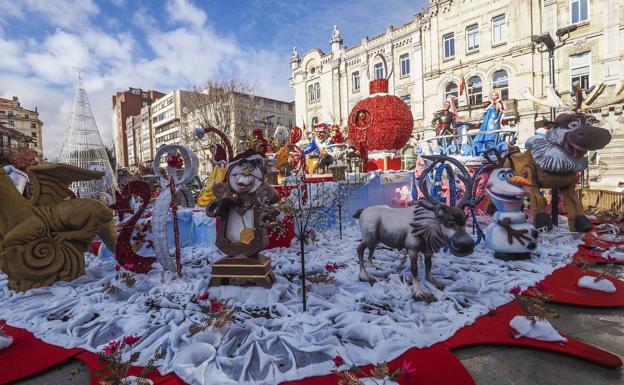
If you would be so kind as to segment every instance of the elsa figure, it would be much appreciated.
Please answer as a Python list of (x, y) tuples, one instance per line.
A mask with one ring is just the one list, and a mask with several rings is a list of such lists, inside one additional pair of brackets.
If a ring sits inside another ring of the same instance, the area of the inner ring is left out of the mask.
[[(489, 100), (482, 118), (482, 122), (479, 130), (480, 132), (475, 138), (473, 142), (473, 146), (475, 150), (475, 155), (481, 155), (486, 149), (497, 146), (496, 140), (497, 136), (497, 133), (485, 133), (492, 131), (501, 129), (501, 120), (504, 113), (504, 106), (497, 91), (492, 91), (489, 97)], [(498, 151), (505, 151), (506, 147), (502, 149)]]

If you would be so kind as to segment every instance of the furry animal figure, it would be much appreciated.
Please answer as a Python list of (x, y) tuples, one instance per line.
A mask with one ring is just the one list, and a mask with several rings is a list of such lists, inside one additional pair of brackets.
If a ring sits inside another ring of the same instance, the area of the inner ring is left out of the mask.
[[(435, 301), (435, 297), (421, 287), (418, 277), (418, 257), (421, 252), (425, 258), (426, 279), (442, 290), (444, 286), (431, 275), (432, 255), (440, 250), (445, 243), (449, 240), (449, 250), (456, 256), (470, 255), (474, 251), (475, 242), (465, 229), (466, 219), (464, 208), (468, 206), (474, 206), (480, 202), (472, 199), (473, 182), (466, 168), (456, 159), (441, 155), (424, 156), (433, 161), (420, 175), (418, 185), (425, 198), (418, 201), (416, 205), (403, 208), (391, 208), (387, 206), (374, 206), (359, 210), (354, 215), (359, 221), (362, 240), (357, 249), (360, 268), (359, 279), (373, 284), (374, 280), (367, 272), (364, 265), (364, 249), (369, 248), (369, 262), (371, 262), (374, 251), (379, 243), (398, 250), (406, 249), (411, 263), (412, 285), (412, 293), (415, 300)], [(465, 186), (465, 193), (457, 207), (452, 207), (442, 203), (431, 196), (425, 184), (426, 175), (433, 170), (434, 165), (448, 161), (455, 165), (461, 173), (458, 177)]]
[[(554, 122), (550, 122), (551, 129), (544, 135), (531, 138), (527, 143), (527, 149), (523, 154), (518, 147), (510, 147), (505, 167), (513, 168), (514, 174), (527, 179), (532, 185), (530, 196), (530, 203), (534, 218), (533, 223), (537, 229), (544, 227), (552, 229), (552, 220), (545, 210), (546, 202), (539, 190), (545, 188), (559, 189), (564, 196), (570, 231), (581, 232), (587, 232), (592, 229), (592, 225), (584, 214), (584, 209), (575, 191), (577, 174), (587, 168), (588, 162), (584, 157), (587, 152), (604, 148), (611, 140), (611, 135), (609, 131), (597, 126), (598, 121), (594, 116), (581, 112), (583, 101), (582, 91), (577, 83), (575, 87), (576, 97), (576, 105), (571, 112), (565, 112), (558, 115)], [(527, 89), (521, 92), (534, 102), (552, 106), (543, 100), (535, 98)], [(551, 105), (555, 107), (560, 106), (560, 101)]]

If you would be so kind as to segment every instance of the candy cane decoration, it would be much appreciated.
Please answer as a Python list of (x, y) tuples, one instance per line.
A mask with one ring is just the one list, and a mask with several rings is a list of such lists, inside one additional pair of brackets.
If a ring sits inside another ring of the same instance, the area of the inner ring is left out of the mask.
[[(182, 206), (190, 207), (194, 207), (194, 200), (192, 195), (185, 184), (191, 181), (198, 171), (199, 167), (199, 162), (196, 154), (187, 147), (179, 144), (168, 144), (160, 147), (154, 157), (153, 168), (154, 174), (160, 175), (160, 164), (164, 155), (165, 160), (180, 153), (184, 162), (181, 170), (169, 164), (167, 166), (167, 175), (160, 178), (160, 182), (161, 188), (160, 193), (154, 204), (153, 212), (152, 226), (154, 238), (153, 242), (155, 254), (158, 260), (165, 270), (176, 271), (177, 269), (169, 253), (166, 227), (167, 219), (172, 202), (177, 196), (182, 198), (183, 202)], [(175, 188), (175, 195), (174, 197), (169, 187), (170, 179), (174, 182)], [(173, 220), (177, 222), (177, 216), (174, 212)]]

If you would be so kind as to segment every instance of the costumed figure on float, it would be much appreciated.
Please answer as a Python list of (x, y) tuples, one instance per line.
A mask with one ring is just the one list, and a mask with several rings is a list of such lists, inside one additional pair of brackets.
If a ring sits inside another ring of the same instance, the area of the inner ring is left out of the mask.
[(271, 259), (258, 253), (268, 246), (267, 227), (273, 225), (279, 212), (273, 205), (279, 201), (279, 194), (274, 188), (266, 184), (267, 168), (266, 159), (255, 150), (247, 150), (233, 158), (228, 164), (227, 183), (216, 184), (212, 190), (216, 198), (206, 209), (207, 216), (218, 217), (220, 221), (217, 227), (216, 245), (227, 257), (213, 264), (210, 286), (231, 284), (244, 286), (252, 284), (269, 288), (275, 280), (271, 267)]
[[(456, 114), (451, 111), (451, 103), (453, 103), (453, 99), (451, 99), (444, 102), (443, 109), (436, 112), (432, 121), (432, 125), (435, 129), (435, 136), (453, 136), (457, 133), (455, 129)], [(449, 154), (453, 139), (452, 137), (442, 138), (438, 140), (438, 149), (441, 154)]]
[(315, 135), (309, 145), (304, 148), (303, 154), (310, 157), (307, 160), (308, 165), (307, 169), (310, 174), (319, 173), (325, 173), (328, 171), (328, 167), (333, 163), (333, 157), (331, 153), (330, 146), (334, 143), (328, 132), (327, 124), (322, 123), (314, 126)]
[[(538, 242), (538, 233), (534, 226), (527, 222), (527, 216), (522, 210), (525, 197), (529, 196), (528, 187), (532, 187), (531, 182), (519, 175), (514, 175), (512, 168), (504, 167), (504, 161), (497, 149), (492, 148), (485, 151), (484, 156), (490, 164), (492, 169), (484, 191), (496, 208), (492, 222), (487, 228), (485, 237), (487, 246), (494, 251), (495, 258), (505, 260), (514, 260), (529, 259), (531, 251), (536, 249)], [(497, 159), (496, 163), (489, 157), (489, 153), (494, 153)]]
[[(490, 94), (486, 109), (483, 115), (481, 125), (479, 129), (479, 133), (475, 138), (473, 144), (475, 151), (475, 155), (479, 155), (485, 151), (486, 149), (496, 147), (497, 134), (490, 132), (502, 129), (501, 128), (501, 123), (504, 112), (504, 105), (497, 91), (492, 91)], [(500, 148), (497, 149), (503, 153), (506, 149), (506, 143), (502, 143)]]

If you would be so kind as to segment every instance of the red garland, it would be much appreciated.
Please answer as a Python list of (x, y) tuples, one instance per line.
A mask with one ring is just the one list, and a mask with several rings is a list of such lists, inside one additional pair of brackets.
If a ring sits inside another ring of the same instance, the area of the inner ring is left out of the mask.
[(175, 186), (175, 182), (173, 178), (174, 177), (170, 177), (169, 186), (171, 193), (171, 200), (170, 207), (172, 212), (173, 218), (173, 228), (175, 244), (175, 250), (176, 266), (178, 277), (181, 277), (182, 273), (181, 256), (180, 240), (177, 213), (176, 195)]
[(379, 151), (398, 150), (405, 146), (411, 137), (413, 128), (413, 118), (410, 108), (399, 97), (392, 95), (382, 95), (388, 92), (387, 79), (372, 80), (370, 87), (372, 95), (362, 100), (355, 105), (349, 115), (348, 125), (349, 129), (348, 137), (350, 142), (358, 148), (362, 146), (365, 151)]
[(136, 227), (134, 227), (143, 214), (150, 200), (151, 193), (149, 184), (145, 182), (136, 180), (126, 184), (120, 194), (116, 194), (116, 202), (110, 206), (112, 209), (130, 207), (129, 203), (131, 196), (138, 196), (142, 201), (139, 210), (128, 220), (121, 224), (121, 229), (118, 235), (115, 251), (115, 257), (118, 264), (122, 266), (133, 266), (130, 270), (136, 273), (146, 273), (152, 269), (151, 265), (157, 259), (154, 257), (144, 257), (135, 253), (132, 247), (132, 235)]

